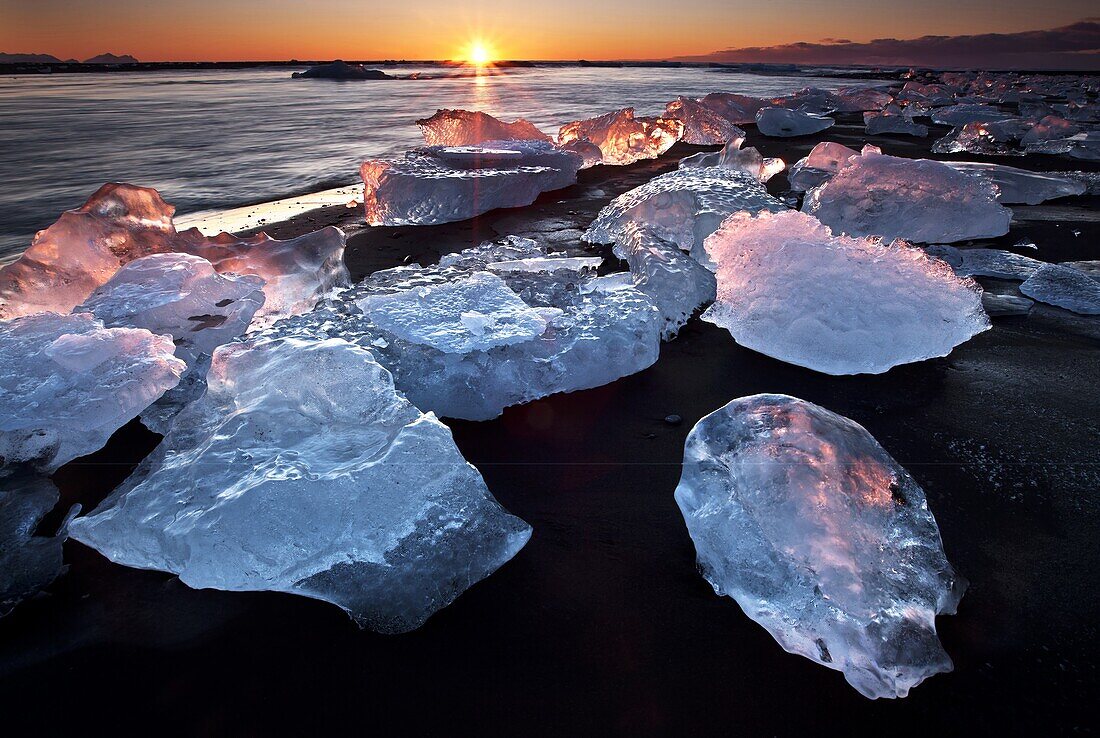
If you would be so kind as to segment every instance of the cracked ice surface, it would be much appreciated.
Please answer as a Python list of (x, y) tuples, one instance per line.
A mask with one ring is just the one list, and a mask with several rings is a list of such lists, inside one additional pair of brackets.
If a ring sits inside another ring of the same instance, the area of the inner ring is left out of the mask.
[(830, 118), (814, 114), (801, 112), (779, 107), (766, 107), (759, 110), (756, 115), (756, 121), (759, 132), (766, 136), (777, 137), (792, 137), (813, 134), (824, 130), (834, 125), (835, 121)]
[(690, 252), (702, 263), (706, 263), (706, 255), (702, 248), (703, 241), (732, 213), (743, 210), (754, 212), (763, 210), (778, 212), (788, 208), (770, 195), (756, 178), (741, 171), (726, 166), (682, 169), (657, 176), (645, 184), (620, 195), (602, 209), (582, 238), (591, 243), (614, 243), (629, 223), (644, 225), (655, 235)]
[(1100, 283), (1084, 272), (1071, 266), (1060, 264), (1045, 264), (1020, 285), (1020, 291), (1033, 299), (1085, 315), (1100, 315)]
[(69, 461), (100, 449), (113, 433), (178, 383), (186, 365), (173, 355), (175, 347), (170, 336), (151, 334), (147, 329), (107, 328), (87, 312), (63, 316), (51, 312), (0, 322), (0, 464), (27, 462), (50, 473)]
[(952, 162), (943, 162), (959, 171), (980, 176), (993, 182), (998, 188), (997, 198), (999, 202), (1012, 204), (1021, 203), (1033, 205), (1055, 198), (1084, 194), (1087, 188), (1084, 182), (1052, 174), (1032, 171), (996, 164), (980, 162)]
[(856, 236), (879, 235), (888, 241), (897, 238), (926, 243), (941, 243), (1000, 236), (1008, 232), (1011, 212), (996, 202), (996, 191), (989, 181), (960, 172), (944, 164), (928, 160), (915, 160), (869, 153), (853, 159), (831, 179), (808, 193), (802, 207), (803, 211), (815, 216), (834, 231)]
[(306, 596), (337, 604), (362, 625), (384, 632), (410, 631), (514, 556), (530, 537), (530, 526), (505, 511), (490, 494), (480, 474), (461, 457), (449, 430), (431, 415), (423, 414), (395, 391), (391, 375), (364, 350), (341, 340), (253, 339), (220, 347), (212, 362), (207, 393), (181, 411), (166, 438), (127, 481), (91, 514), (71, 522), (71, 536), (123, 565), (172, 572), (190, 587), (243, 591), (273, 590)]
[(582, 154), (557, 148), (548, 142), (532, 141), (494, 141), (480, 147), (434, 147), (407, 154), (403, 160), (368, 160), (362, 164), (360, 172), (364, 182), (364, 204), (367, 223), (374, 225), (425, 225), (461, 221), (497, 208), (517, 207), (530, 204), (543, 192), (563, 188), (575, 183), (577, 172), (583, 162)]
[(1004, 250), (979, 248), (971, 249), (962, 249), (946, 245), (933, 245), (925, 249), (927, 253), (948, 263), (959, 276), (980, 276), (1019, 281), (1025, 280), (1045, 264), (1042, 261)]
[(341, 337), (368, 349), (393, 375), (396, 386), (419, 407), (447, 417), (481, 420), (497, 417), (506, 407), (554, 394), (599, 386), (649, 367), (658, 358), (663, 319), (647, 295), (615, 276), (596, 277), (599, 259), (552, 254), (530, 239), (511, 237), (443, 257), (435, 267), (415, 265), (380, 271), (310, 313), (274, 325), (272, 334)]
[(614, 248), (614, 253), (628, 262), (634, 286), (650, 298), (661, 314), (665, 322), (662, 334), (664, 340), (671, 339), (699, 307), (715, 300), (716, 284), (713, 273), (673, 243), (660, 238), (643, 225), (628, 222), (623, 229)]
[(678, 168), (683, 169), (714, 167), (726, 167), (745, 172), (762, 183), (765, 183), (785, 168), (784, 160), (777, 158), (766, 158), (754, 147), (743, 149), (744, 136), (730, 140), (720, 151), (697, 154), (683, 158), (678, 163)]
[(558, 144), (566, 145), (576, 141), (586, 140), (599, 147), (602, 153), (602, 163), (612, 165), (626, 165), (640, 160), (657, 158), (679, 140), (684, 132), (684, 123), (679, 120), (660, 117), (635, 117), (633, 108), (626, 108), (589, 119), (565, 124), (558, 131)]
[(786, 650), (843, 673), (847, 681), (867, 698), (901, 698), (926, 678), (953, 668), (936, 634), (935, 616), (954, 613), (965, 586), (944, 555), (939, 529), (920, 486), (860, 424), (813, 404), (786, 395), (756, 395), (737, 399), (701, 419), (687, 436), (682, 476), (674, 494), (695, 545), (700, 569), (718, 594), (731, 597)]
[(701, 145), (723, 145), (736, 138), (745, 138), (745, 132), (728, 119), (714, 109), (692, 98), (678, 97), (675, 101), (668, 103), (663, 118), (680, 120), (683, 125), (682, 139), (685, 143)]
[(521, 118), (509, 124), (483, 112), (448, 109), (441, 109), (429, 118), (416, 121), (428, 146), (477, 146), (490, 141), (522, 140), (551, 141), (550, 137), (528, 121)]
[(981, 304), (982, 289), (972, 280), (956, 276), (949, 265), (901, 242), (886, 245), (876, 240), (831, 235), (829, 229), (807, 214), (790, 211), (784, 213), (734, 214), (705, 243), (706, 252), (717, 265), (717, 299), (701, 318), (727, 329), (737, 343), (780, 360), (832, 375), (884, 372), (897, 365), (945, 356), (956, 346), (992, 326)]
[(209, 239), (195, 229), (176, 232), (172, 218), (174, 210), (154, 189), (125, 184), (104, 184), (82, 207), (63, 213), (59, 220), (36, 236), (30, 248), (16, 261), (0, 269), (0, 319), (46, 312), (69, 313), (130, 261), (154, 254), (174, 252), (195, 254), (213, 263), (217, 272), (261, 276), (267, 301), (258, 313), (259, 322), (311, 309), (324, 292), (347, 283), (347, 271), (343, 264), (344, 234), (332, 227), (286, 241), (275, 240), (262, 233), (253, 237), (238, 238), (224, 233)]
[[(808, 156), (801, 159), (792, 166), (788, 175), (788, 180), (791, 190), (801, 192), (807, 191), (828, 180), (847, 164), (850, 159), (861, 155), (861, 153), (835, 142), (821, 142), (814, 147)], [(862, 153), (881, 153), (880, 149), (872, 145), (865, 145)]]
[(23, 470), (0, 470), (0, 617), (6, 615), (21, 601), (28, 598), (50, 584), (63, 570), (62, 545), (66, 537), (67, 520), (56, 536), (39, 536), (34, 534), (39, 522), (59, 502), (59, 492), (49, 479)]

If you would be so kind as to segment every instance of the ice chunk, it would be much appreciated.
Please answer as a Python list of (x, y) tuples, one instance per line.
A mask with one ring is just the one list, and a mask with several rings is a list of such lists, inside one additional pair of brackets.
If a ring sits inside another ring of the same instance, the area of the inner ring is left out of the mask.
[(933, 245), (926, 248), (927, 253), (948, 263), (959, 276), (981, 276), (1001, 279), (1022, 281), (1028, 278), (1037, 270), (1044, 265), (1042, 261), (1003, 250), (981, 248), (969, 249), (961, 249), (947, 245)]
[(331, 63), (313, 66), (303, 72), (292, 72), (292, 78), (306, 78), (352, 80), (377, 80), (392, 79), (392, 77), (379, 70), (370, 69), (361, 64), (349, 64), (341, 60), (337, 60)]
[(209, 261), (189, 254), (163, 253), (137, 259), (122, 267), (106, 284), (99, 288), (78, 308), (78, 312), (92, 313), (109, 328), (122, 327), (143, 328), (157, 335), (170, 335), (176, 343), (176, 356), (191, 365), (201, 353), (211, 354), (215, 348), (244, 333), (256, 311), (264, 304), (263, 279), (253, 276), (219, 275)]
[(875, 111), (880, 110), (892, 102), (892, 97), (886, 90), (869, 87), (845, 87), (837, 90), (834, 94), (836, 102), (836, 112), (852, 112)]
[(934, 143), (932, 147), (933, 153), (950, 154), (962, 152), (987, 155), (1024, 155), (1015, 145), (1024, 134), (1032, 128), (1031, 121), (1018, 118), (1010, 118), (998, 121), (969, 123), (954, 129), (948, 134)]
[[(791, 189), (800, 192), (808, 191), (828, 180), (847, 164), (849, 160), (861, 154), (838, 143), (830, 142), (821, 142), (814, 147), (808, 156), (795, 163), (788, 174), (788, 181)], [(868, 145), (864, 147), (864, 153), (882, 153), (878, 147)]]
[(1010, 204), (1021, 203), (1035, 205), (1050, 199), (1084, 194), (1087, 188), (1084, 182), (1053, 174), (1031, 171), (1003, 165), (981, 162), (943, 162), (957, 170), (983, 177), (997, 185), (997, 201)]
[(935, 616), (954, 613), (965, 587), (944, 554), (938, 527), (919, 484), (859, 424), (806, 401), (783, 395), (756, 395), (737, 399), (701, 419), (687, 436), (682, 476), (674, 494), (695, 545), (700, 569), (717, 594), (731, 597), (787, 651), (842, 672), (849, 683), (867, 698), (901, 698), (926, 678), (953, 668), (936, 634)]
[(64, 213), (57, 222), (37, 235), (30, 249), (18, 260), (0, 270), (0, 319), (47, 311), (65, 314), (89, 297), (93, 291), (107, 282), (123, 265), (141, 257), (161, 253), (191, 253), (212, 262), (219, 273), (256, 275), (264, 279), (266, 300), (257, 322), (310, 309), (324, 292), (348, 282), (348, 273), (343, 263), (344, 235), (334, 226), (287, 241), (276, 241), (263, 233), (242, 239), (225, 233), (209, 239), (196, 229), (177, 232), (172, 222), (173, 207), (163, 201), (156, 190), (124, 184), (105, 184), (81, 208)]
[(428, 146), (477, 146), (489, 141), (522, 140), (532, 140), (550, 142), (551, 138), (528, 121), (521, 118), (509, 124), (483, 112), (447, 109), (441, 109), (429, 118), (416, 121)]
[(1100, 283), (1078, 269), (1062, 264), (1045, 264), (1020, 285), (1020, 291), (1033, 299), (1085, 315), (1100, 315)]
[(175, 572), (187, 586), (237, 591), (280, 591), (328, 601), (343, 608), (362, 625), (384, 632), (410, 631), (514, 556), (530, 537), (530, 527), (499, 507), (478, 472), (462, 458), (446, 426), (422, 413), (395, 391), (391, 376), (366, 351), (340, 340), (256, 339), (222, 346), (214, 355), (207, 393), (181, 411), (168, 435), (129, 480), (89, 515), (71, 523), (71, 535), (121, 565)]
[(563, 188), (576, 182), (577, 171), (582, 165), (582, 154), (560, 149), (547, 142), (527, 141), (499, 142), (480, 148), (434, 147), (409, 154), (401, 161), (374, 160), (364, 162), (360, 171), (364, 184), (364, 203), (367, 222), (372, 225), (422, 225), (461, 221), (497, 208), (515, 207), (530, 204), (543, 192)]
[[(640, 290), (613, 277), (596, 277), (597, 260), (553, 254), (529, 239), (511, 237), (443, 257), (437, 265), (425, 268), (417, 265), (380, 271), (310, 313), (274, 325), (271, 335), (344, 338), (368, 349), (394, 376), (395, 385), (419, 407), (447, 417), (481, 420), (497, 417), (504, 408), (555, 393), (600, 386), (648, 367), (657, 360), (663, 321), (650, 299)], [(414, 310), (414, 301), (437, 309)]]
[(600, 148), (602, 155), (602, 164), (625, 165), (644, 159), (653, 159), (667, 151), (684, 134), (684, 123), (678, 120), (659, 117), (635, 117), (633, 108), (626, 108), (590, 119), (568, 123), (560, 128), (557, 141), (563, 145), (586, 139)]
[(698, 101), (703, 106), (714, 111), (735, 125), (742, 125), (755, 123), (757, 113), (760, 108), (770, 105), (769, 101), (759, 98), (730, 93), (710, 93)]
[(947, 264), (901, 242), (885, 245), (877, 240), (833, 236), (828, 228), (806, 214), (790, 211), (783, 213), (736, 213), (705, 241), (706, 252), (717, 265), (717, 300), (701, 317), (728, 330), (739, 344), (786, 362), (829, 374), (882, 373), (897, 365), (946, 355), (957, 345), (991, 326), (981, 304), (981, 289), (972, 280), (957, 277)]
[(685, 168), (661, 175), (641, 186), (622, 194), (604, 207), (582, 238), (591, 243), (614, 243), (629, 222), (645, 225), (655, 236), (676, 244), (705, 262), (706, 255), (702, 250), (702, 242), (729, 214), (743, 210), (754, 212), (765, 210), (777, 212), (787, 208), (769, 194), (755, 177), (730, 167)]
[(46, 478), (23, 470), (0, 469), (0, 617), (9, 613), (17, 604), (50, 584), (63, 570), (62, 545), (66, 537), (67, 520), (57, 535), (47, 536), (35, 535), (35, 531), (43, 517), (52, 510), (59, 500), (59, 494), (55, 486)]
[(818, 88), (805, 87), (790, 95), (772, 99), (772, 105), (800, 112), (821, 115), (835, 112), (840, 105), (840, 101), (836, 94), (831, 91)]
[(982, 297), (983, 309), (992, 317), (1028, 315), (1035, 302), (1030, 299), (1019, 295), (992, 293), (984, 290)]
[(933, 122), (943, 125), (960, 126), (970, 123), (983, 123), (1002, 120), (1013, 116), (989, 105), (966, 103), (940, 108), (934, 111), (932, 118)]
[(1041, 119), (1022, 136), (1020, 142), (1026, 146), (1047, 141), (1067, 139), (1081, 131), (1082, 127), (1063, 118), (1053, 115), (1048, 115)]
[(915, 122), (912, 117), (897, 106), (892, 105), (877, 113), (868, 112), (864, 114), (865, 132), (869, 135), (877, 135), (889, 133), (903, 134), (918, 137), (926, 137), (929, 131), (927, 126)]
[(777, 107), (766, 107), (759, 110), (756, 115), (757, 128), (764, 136), (783, 137), (788, 137), (808, 135), (822, 131), (834, 125), (835, 121), (828, 117)]
[(1080, 271), (1096, 281), (1100, 281), (1100, 260), (1083, 260), (1081, 261), (1076, 261), (1062, 262), (1062, 265), (1076, 269)]
[(736, 138), (744, 138), (745, 132), (712, 108), (704, 105), (697, 100), (685, 97), (678, 97), (675, 101), (668, 103), (663, 118), (682, 121), (683, 127), (682, 139), (685, 143), (700, 145), (722, 145)]
[(719, 152), (701, 153), (681, 159), (678, 164), (679, 169), (686, 169), (712, 167), (726, 167), (745, 172), (764, 184), (786, 167), (782, 159), (774, 158), (765, 158), (756, 148), (750, 147), (742, 150), (743, 136), (730, 140)]
[(186, 365), (173, 355), (174, 347), (171, 336), (153, 334), (144, 329), (106, 328), (89, 313), (62, 316), (50, 312), (0, 322), (0, 465), (26, 461), (49, 473), (71, 460), (98, 450), (116, 430), (133, 418), (179, 382)]
[(36, 234), (32, 244), (18, 260), (0, 269), (0, 320), (47, 311), (66, 313), (87, 298), (92, 291), (106, 282), (123, 264), (146, 255), (172, 250), (170, 242), (175, 233), (172, 223), (173, 207), (165, 202), (155, 190), (126, 184), (111, 183), (101, 187), (79, 208), (64, 212), (56, 223)]
[(666, 340), (671, 339), (699, 307), (715, 300), (716, 283), (714, 275), (705, 267), (674, 244), (660, 238), (643, 225), (628, 222), (624, 228), (614, 248), (614, 253), (628, 262), (634, 285), (651, 299), (665, 321), (661, 337)]
[(888, 240), (897, 238), (926, 243), (940, 243), (999, 236), (1008, 232), (1011, 212), (996, 202), (996, 191), (988, 180), (968, 175), (936, 161), (907, 159), (870, 153), (852, 159), (830, 180), (806, 194), (802, 210), (815, 216), (835, 231), (855, 236), (879, 235)]
[(525, 342), (542, 335), (549, 322), (536, 310), (527, 305), (500, 277), (488, 272), (476, 272), (469, 277), (435, 286), (422, 286), (382, 295), (368, 295), (358, 303), (373, 324), (404, 341), (435, 348), (444, 353), (462, 354)]

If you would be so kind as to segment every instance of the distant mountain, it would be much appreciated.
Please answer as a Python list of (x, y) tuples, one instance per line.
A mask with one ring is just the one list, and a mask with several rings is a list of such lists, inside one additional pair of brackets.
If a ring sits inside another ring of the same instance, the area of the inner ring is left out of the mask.
[(104, 53), (85, 60), (83, 63), (88, 64), (129, 64), (138, 63), (137, 59), (130, 55), (123, 55), (119, 56), (109, 53)]
[(11, 54), (0, 52), (0, 63), (59, 63), (62, 61), (54, 56), (46, 54), (25, 54), (19, 53), (15, 54)]

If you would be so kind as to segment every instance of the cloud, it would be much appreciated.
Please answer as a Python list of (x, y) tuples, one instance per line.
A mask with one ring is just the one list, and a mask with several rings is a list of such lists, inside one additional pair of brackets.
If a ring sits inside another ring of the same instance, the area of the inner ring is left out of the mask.
[(681, 57), (685, 60), (738, 63), (856, 64), (886, 66), (921, 66), (943, 68), (987, 68), (1100, 70), (1100, 19), (1090, 18), (1059, 28), (1004, 34), (989, 34), (954, 36), (928, 36), (902, 40), (891, 38), (875, 39), (868, 42), (855, 42), (845, 39), (824, 39), (819, 42), (800, 42), (773, 46), (736, 48), (693, 57)]

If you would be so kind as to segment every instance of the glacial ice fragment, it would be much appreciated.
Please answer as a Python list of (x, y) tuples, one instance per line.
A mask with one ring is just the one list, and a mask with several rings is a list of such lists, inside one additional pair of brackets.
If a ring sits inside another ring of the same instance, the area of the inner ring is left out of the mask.
[(754, 147), (741, 149), (745, 137), (741, 136), (730, 140), (720, 151), (695, 154), (682, 159), (677, 163), (680, 169), (694, 169), (710, 167), (726, 167), (747, 173), (760, 182), (765, 183), (785, 168), (784, 160), (777, 158), (766, 158)]
[[(812, 149), (809, 155), (795, 163), (788, 174), (788, 180), (791, 190), (804, 193), (828, 180), (847, 164), (849, 160), (861, 154), (836, 142), (821, 142)], [(866, 144), (862, 153), (881, 153), (880, 148)]]
[(1033, 205), (1052, 199), (1083, 194), (1087, 189), (1084, 182), (1050, 173), (1034, 172), (1009, 166), (982, 162), (952, 162), (943, 162), (959, 171), (982, 177), (989, 180), (997, 186), (997, 200), (1002, 203), (1013, 204), (1021, 203)]
[(1045, 264), (1020, 285), (1020, 291), (1033, 299), (1084, 315), (1100, 315), (1100, 283), (1078, 269), (1062, 264)]
[(898, 238), (925, 243), (941, 243), (1000, 236), (1008, 232), (1011, 212), (996, 202), (996, 191), (989, 181), (960, 172), (940, 162), (900, 158), (868, 152), (849, 161), (833, 178), (808, 193), (801, 209), (815, 216), (834, 231), (856, 236), (878, 235), (887, 240)]
[(834, 125), (835, 121), (828, 117), (777, 107), (766, 107), (759, 110), (756, 115), (756, 121), (759, 132), (766, 136), (779, 137), (790, 137), (808, 135), (822, 131)]
[(612, 165), (627, 165), (643, 159), (654, 159), (661, 155), (680, 139), (684, 132), (684, 124), (679, 120), (657, 117), (635, 117), (633, 108), (626, 108), (582, 121), (577, 121), (564, 125), (559, 129), (558, 142), (564, 146), (575, 141), (588, 140), (602, 151), (602, 163)]
[(577, 172), (583, 163), (582, 154), (557, 148), (553, 144), (537, 141), (495, 141), (479, 147), (433, 147), (408, 154), (401, 160), (371, 160), (363, 163), (360, 172), (364, 182), (364, 204), (367, 223), (374, 225), (427, 225), (465, 220), (497, 208), (517, 207), (530, 204), (543, 192), (562, 188), (575, 183)]
[(428, 146), (478, 146), (490, 141), (529, 140), (550, 142), (551, 138), (522, 117), (511, 123), (504, 122), (484, 112), (449, 109), (441, 109), (429, 118), (416, 121)]
[(891, 105), (877, 113), (871, 112), (864, 113), (865, 132), (869, 135), (877, 135), (891, 133), (910, 135), (916, 137), (926, 137), (929, 131), (927, 126), (915, 122), (912, 116), (895, 105)]
[(679, 120), (683, 125), (683, 134), (681, 140), (688, 144), (701, 145), (723, 145), (735, 138), (744, 138), (745, 132), (712, 108), (704, 105), (697, 100), (685, 97), (678, 97), (675, 101), (668, 103), (663, 118)]
[(91, 514), (72, 521), (70, 535), (119, 564), (176, 573), (187, 586), (237, 591), (271, 590), (312, 597), (338, 605), (362, 625), (383, 632), (410, 631), (514, 556), (530, 537), (530, 526), (505, 511), (490, 494), (480, 474), (461, 457), (449, 430), (430, 414), (423, 414), (394, 389), (392, 378), (365, 350), (340, 340), (253, 339), (220, 347), (213, 357), (207, 393), (181, 411), (167, 436), (132, 476)]
[(705, 241), (705, 249), (717, 267), (717, 299), (701, 318), (727, 329), (739, 344), (783, 361), (833, 375), (885, 372), (898, 365), (947, 355), (954, 347), (991, 326), (981, 304), (981, 288), (971, 280), (957, 277), (948, 265), (900, 241), (886, 245), (877, 240), (837, 236), (811, 216), (793, 210), (782, 213), (736, 213)]
[(926, 248), (927, 253), (948, 263), (958, 276), (980, 276), (1008, 280), (1023, 281), (1044, 265), (1042, 261), (1004, 250), (982, 248), (962, 249), (946, 245), (933, 245)]
[(41, 536), (34, 533), (43, 517), (52, 510), (59, 500), (59, 492), (48, 478), (16, 468), (0, 469), (0, 618), (9, 613), (19, 602), (28, 598), (50, 584), (63, 570), (62, 545), (67, 535), (67, 520), (56, 535)]
[(786, 395), (756, 395), (737, 399), (699, 420), (686, 439), (682, 476), (674, 494), (693, 540), (702, 574), (719, 595), (729, 595), (786, 650), (843, 673), (847, 681), (867, 698), (901, 698), (926, 678), (953, 668), (936, 634), (935, 616), (954, 613), (965, 587), (944, 555), (939, 529), (920, 486), (861, 425), (814, 404)]
[(788, 209), (780, 201), (771, 196), (756, 178), (741, 171), (727, 167), (685, 168), (659, 175), (643, 185), (623, 193), (602, 209), (583, 237), (589, 243), (614, 243), (629, 222), (644, 225), (655, 235), (693, 253), (702, 263), (707, 257), (702, 250), (703, 241), (729, 214), (743, 210), (754, 212), (764, 210), (776, 212)]
[(179, 383), (186, 364), (173, 355), (175, 347), (170, 336), (153, 334), (144, 329), (107, 328), (87, 312), (63, 316), (52, 313), (43, 313), (0, 322), (0, 465), (25, 462), (50, 473), (65, 463), (100, 449), (114, 432)]
[(1016, 148), (1016, 144), (1031, 128), (1031, 121), (1018, 118), (1009, 118), (997, 121), (968, 123), (953, 129), (950, 133), (935, 142), (932, 147), (932, 151), (940, 154), (967, 153), (987, 155), (1023, 155), (1024, 153)]
[(445, 256), (433, 267), (414, 265), (379, 271), (310, 313), (275, 324), (270, 335), (343, 338), (369, 350), (394, 376), (395, 386), (419, 407), (445, 417), (481, 420), (497, 417), (506, 407), (553, 394), (599, 386), (649, 367), (658, 358), (663, 319), (645, 293), (614, 275), (599, 278), (595, 273), (600, 260), (551, 253), (530, 239), (511, 237)]
[(710, 93), (699, 100), (700, 104), (707, 108), (712, 110), (735, 125), (742, 125), (755, 123), (757, 112), (763, 107), (771, 105), (769, 101), (759, 98), (731, 93)]
[(932, 117), (933, 122), (943, 125), (960, 126), (970, 123), (986, 123), (1004, 119), (1012, 116), (990, 105), (966, 103), (940, 108), (934, 111)]

